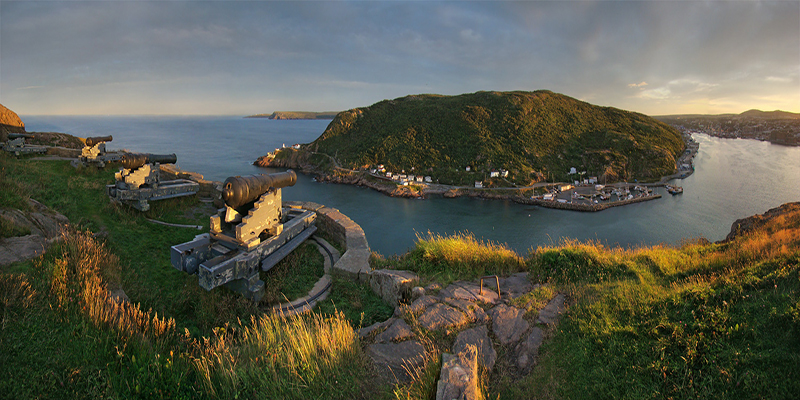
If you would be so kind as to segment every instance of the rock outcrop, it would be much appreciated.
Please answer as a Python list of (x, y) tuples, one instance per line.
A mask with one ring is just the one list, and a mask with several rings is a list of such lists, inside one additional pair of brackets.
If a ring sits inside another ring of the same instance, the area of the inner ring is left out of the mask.
[(738, 237), (749, 233), (762, 227), (770, 221), (783, 215), (792, 212), (796, 212), (800, 211), (800, 202), (795, 202), (791, 203), (787, 203), (775, 208), (769, 210), (763, 214), (756, 215), (737, 220), (732, 224), (730, 232), (722, 242), (732, 241)]
[[(542, 287), (530, 282), (527, 273), (519, 273), (499, 280), (499, 292), (494, 282), (481, 288), (479, 282), (457, 281), (443, 288), (432, 284), (425, 288), (415, 287), (410, 291), (419, 295), (413, 302), (396, 307), (393, 317), (360, 330), (359, 335), (366, 345), (368, 355), (387, 380), (396, 383), (408, 382), (411, 378), (409, 372), (425, 366), (430, 355), (442, 354), (442, 367), (437, 388), (437, 399), (481, 399), (478, 368), (491, 372), (498, 363), (503, 363), (504, 370), (517, 376), (527, 375), (536, 363), (539, 347), (554, 330), (559, 318), (566, 311), (566, 296), (556, 293), (542, 310), (533, 310), (527, 306), (521, 306), (514, 300)], [(379, 274), (383, 281), (384, 275), (411, 276), (407, 271), (397, 271), (392, 274), (383, 269)], [(373, 289), (380, 293), (384, 290), (382, 285)], [(430, 337), (449, 338), (431, 341)], [(498, 353), (497, 346), (504, 350)]]
[(24, 124), (17, 114), (11, 110), (0, 104), (0, 141), (4, 142), (7, 141), (7, 133), (25, 133), (25, 128)]
[(6, 238), (0, 238), (0, 266), (34, 258), (44, 253), (50, 245), (59, 238), (62, 228), (69, 223), (68, 219), (63, 215), (50, 209), (33, 199), (29, 199), (30, 210), (4, 209), (0, 211), (0, 218), (4, 224), (16, 227), (18, 232), (30, 232), (26, 235)]

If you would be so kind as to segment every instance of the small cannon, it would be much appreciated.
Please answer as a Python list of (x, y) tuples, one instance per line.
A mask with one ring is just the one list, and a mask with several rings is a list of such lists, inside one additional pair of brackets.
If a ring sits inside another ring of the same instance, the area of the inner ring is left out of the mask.
[(260, 271), (268, 271), (315, 232), (316, 212), (282, 207), (281, 189), (296, 184), (296, 174), (291, 169), (285, 172), (267, 175), (262, 174), (243, 177), (237, 176), (226, 179), (221, 193), (226, 206), (211, 217), (209, 233), (199, 235), (192, 241), (171, 247), (171, 263), (177, 269), (190, 274), (198, 274), (199, 285), (207, 290), (223, 285), (258, 303), (264, 294), (264, 283), (260, 278)]
[(45, 146), (33, 145), (29, 145), (25, 143), (25, 138), (34, 138), (33, 134), (10, 133), (8, 136), (8, 142), (0, 145), (2, 149), (17, 156), (24, 154), (30, 154), (37, 153), (42, 154), (47, 152), (47, 148)]
[(193, 195), (199, 191), (199, 184), (190, 180), (180, 179), (165, 181), (161, 181), (159, 164), (168, 164), (178, 162), (175, 154), (162, 155), (135, 153), (122, 153), (113, 161), (120, 163), (122, 167), (115, 175), (116, 183), (112, 185), (107, 185), (107, 192), (112, 200), (128, 204), (141, 211), (147, 211), (150, 207), (148, 201)]
[(100, 168), (104, 168), (107, 163), (116, 162), (120, 160), (121, 154), (115, 152), (107, 153), (105, 143), (113, 140), (113, 136), (109, 135), (108, 136), (92, 137), (87, 137), (84, 141), (85, 146), (84, 146), (78, 159), (70, 163), (77, 168), (83, 166), (94, 165)]

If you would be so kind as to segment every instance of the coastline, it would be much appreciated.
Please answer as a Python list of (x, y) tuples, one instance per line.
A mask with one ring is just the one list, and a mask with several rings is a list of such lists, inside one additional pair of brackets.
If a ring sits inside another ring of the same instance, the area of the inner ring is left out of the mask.
[[(522, 204), (539, 206), (547, 208), (588, 212), (595, 212), (607, 209), (662, 198), (661, 194), (652, 193), (648, 188), (664, 186), (671, 180), (686, 178), (694, 172), (693, 160), (700, 145), (688, 134), (683, 137), (686, 144), (684, 152), (676, 161), (676, 174), (661, 177), (656, 183), (636, 183), (620, 182), (604, 186), (628, 190), (633, 187), (641, 187), (644, 194), (629, 198), (592, 203), (566, 201), (546, 200), (531, 195), (537, 188), (553, 188), (568, 183), (538, 183), (525, 187), (477, 188), (418, 182), (401, 184), (389, 178), (363, 170), (351, 170), (338, 166), (335, 160), (327, 155), (289, 147), (280, 149), (259, 158), (252, 164), (260, 167), (279, 168), (291, 168), (308, 175), (313, 175), (317, 181), (367, 187), (391, 197), (398, 197), (423, 199), (433, 195), (439, 195), (446, 198), (465, 197), (506, 200)], [(578, 186), (575, 191), (592, 186)], [(283, 154), (277, 156), (278, 151)]]

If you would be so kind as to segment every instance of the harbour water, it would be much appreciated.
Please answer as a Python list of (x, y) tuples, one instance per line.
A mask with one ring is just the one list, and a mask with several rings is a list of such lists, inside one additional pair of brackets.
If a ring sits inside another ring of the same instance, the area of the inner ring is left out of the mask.
[[(339, 209), (363, 227), (372, 249), (384, 255), (400, 254), (412, 247), (418, 234), (437, 233), (472, 232), (477, 238), (505, 244), (521, 254), (542, 245), (558, 244), (562, 239), (595, 240), (610, 246), (629, 247), (664, 243), (677, 246), (684, 239), (704, 237), (712, 241), (724, 239), (736, 219), (760, 213), (787, 202), (800, 201), (800, 147), (789, 147), (751, 140), (717, 138), (697, 133), (694, 138), (701, 144), (695, 162), (696, 172), (687, 178), (673, 182), (684, 188), (684, 194), (671, 196), (662, 188), (655, 189), (664, 196), (660, 199), (589, 213), (548, 209), (521, 205), (506, 201), (460, 198), (454, 199), (434, 198), (423, 200), (392, 198), (366, 188), (315, 182), (311, 176), (300, 175), (296, 186), (284, 190), (284, 199), (312, 201)], [(255, 159), (278, 147), (313, 141), (322, 133), (330, 120), (288, 120), (248, 119), (239, 117), (157, 116), (21, 116), (29, 132), (44, 131), (64, 132), (82, 137), (113, 135), (114, 140), (107, 144), (108, 149), (127, 149), (138, 152), (177, 153), (179, 168), (204, 174), (207, 179), (222, 180), (229, 176), (266, 172), (251, 164)]]

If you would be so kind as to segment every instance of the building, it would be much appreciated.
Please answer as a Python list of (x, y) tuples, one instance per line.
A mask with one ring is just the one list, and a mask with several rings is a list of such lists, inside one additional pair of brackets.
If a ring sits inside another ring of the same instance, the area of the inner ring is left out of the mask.
[(481, 181), (476, 181), (474, 185), (475, 185), (475, 188), (483, 188), (483, 185)]
[(470, 172), (471, 171), (471, 167), (469, 166), (468, 166), (465, 168), (466, 172)]
[(490, 178), (494, 178), (499, 177), (499, 172), (497, 171), (491, 171), (490, 174)]
[(421, 176), (416, 176), (415, 179), (416, 182), (418, 182), (422, 183), (423, 181), (423, 177)]
[(574, 187), (571, 185), (567, 184), (565, 185), (561, 185), (559, 186), (559, 190), (563, 192), (564, 191), (566, 191), (571, 189)]
[(504, 169), (502, 169), (498, 172), (500, 172), (500, 176), (504, 178), (508, 177), (509, 173), (509, 171)]
[(424, 179), (426, 183), (432, 183), (432, 177), (430, 176), (425, 176)]
[(577, 172), (576, 168), (575, 167), (571, 167), (569, 173), (570, 174), (576, 174)]

